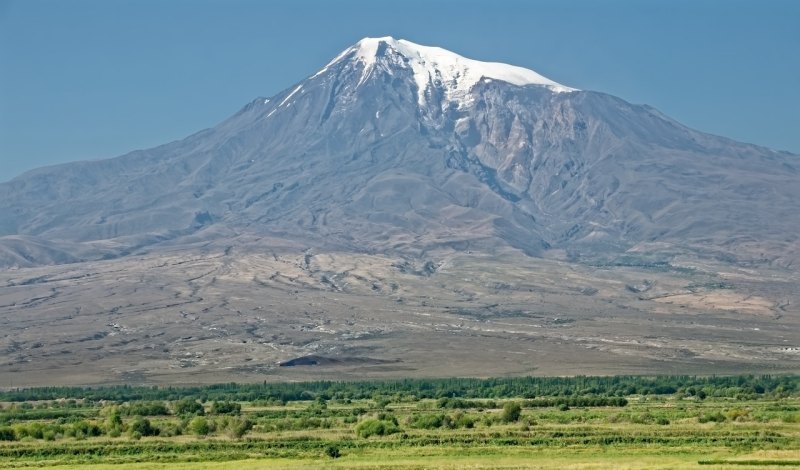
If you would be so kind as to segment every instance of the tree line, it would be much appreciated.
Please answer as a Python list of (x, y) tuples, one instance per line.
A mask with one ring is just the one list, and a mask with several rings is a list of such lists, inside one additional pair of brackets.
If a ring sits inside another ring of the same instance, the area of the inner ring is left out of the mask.
[(201, 401), (271, 403), (323, 399), (351, 400), (381, 397), (412, 397), (418, 399), (432, 398), (499, 399), (519, 397), (529, 399), (552, 397), (623, 397), (633, 395), (666, 395), (677, 394), (699, 398), (712, 397), (744, 398), (767, 395), (787, 396), (800, 390), (800, 376), (786, 375), (688, 376), (608, 376), (473, 378), (416, 379), (390, 380), (290, 382), (280, 383), (231, 383), (189, 387), (160, 386), (49, 387), (0, 390), (0, 401), (13, 402), (44, 400), (79, 399), (90, 402), (103, 400), (119, 402), (142, 401), (175, 401), (186, 399)]

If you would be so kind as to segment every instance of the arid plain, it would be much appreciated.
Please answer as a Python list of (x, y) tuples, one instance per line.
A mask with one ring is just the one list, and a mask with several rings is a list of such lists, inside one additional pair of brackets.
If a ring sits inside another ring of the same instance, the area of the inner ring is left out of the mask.
[(0, 367), (1, 387), (70, 384), (168, 384), (241, 381), (509, 375), (776, 373), (800, 371), (800, 318), (794, 308), (800, 303), (797, 274), (777, 267), (732, 267), (711, 261), (678, 257), (668, 264), (647, 264), (632, 253), (627, 257), (593, 265), (524, 256), (511, 250), (490, 255), (470, 252), (439, 252), (418, 260), (380, 255), (306, 251), (287, 246), (280, 249), (244, 252), (225, 247), (160, 252), (110, 260), (0, 272)]

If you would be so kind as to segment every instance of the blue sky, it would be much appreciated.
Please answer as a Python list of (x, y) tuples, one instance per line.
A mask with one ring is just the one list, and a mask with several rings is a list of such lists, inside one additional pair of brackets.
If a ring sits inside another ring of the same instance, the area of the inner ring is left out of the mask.
[(445, 48), (474, 59), (505, 62), (527, 67), (565, 85), (610, 93), (634, 103), (648, 103), (693, 128), (800, 154), (800, 1), (689, 0), (503, 1), (380, 1), (114, 0), (0, 0), (0, 182), (29, 169), (59, 162), (112, 157), (178, 139), (219, 122), (257, 96), (271, 96), (318, 70), (332, 57), (362, 37), (390, 36)]

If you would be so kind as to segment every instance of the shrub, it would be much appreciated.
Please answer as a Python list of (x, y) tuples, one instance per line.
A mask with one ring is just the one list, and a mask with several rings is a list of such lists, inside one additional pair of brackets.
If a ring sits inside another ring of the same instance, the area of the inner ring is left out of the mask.
[(727, 417), (718, 411), (712, 414), (707, 414), (701, 415), (698, 419), (698, 423), (717, 422), (725, 422)]
[(194, 434), (200, 436), (205, 436), (209, 434), (211, 429), (208, 422), (205, 417), (200, 416), (196, 416), (189, 424), (189, 430)]
[(728, 411), (727, 416), (730, 420), (735, 421), (745, 421), (750, 419), (750, 410), (745, 409), (741, 408), (737, 408)]
[(415, 414), (410, 417), (408, 421), (409, 426), (416, 429), (435, 429), (441, 427), (443, 423), (444, 415), (442, 414)]
[(521, 415), (522, 408), (519, 403), (513, 402), (506, 402), (503, 407), (500, 417), (501, 421), (508, 423), (514, 422), (518, 421)]
[(13, 441), (17, 439), (15, 433), (13, 429), (9, 427), (0, 427), (0, 441)]
[(466, 414), (460, 413), (456, 413), (453, 417), (453, 423), (455, 427), (464, 428), (470, 429), (474, 427), (476, 419)]
[(164, 416), (169, 415), (169, 411), (164, 403), (159, 401), (153, 402), (136, 402), (119, 408), (119, 413), (126, 416)]
[(437, 401), (437, 406), (441, 408), (458, 409), (493, 409), (498, 407), (496, 402), (493, 400), (486, 401), (478, 400), (467, 400), (456, 398), (442, 398)]
[(395, 415), (391, 413), (383, 412), (381, 412), (377, 414), (377, 419), (382, 421), (386, 421), (390, 422), (395, 425), (398, 425), (398, 421)]
[(251, 430), (253, 426), (252, 422), (246, 419), (235, 419), (228, 423), (228, 434), (232, 437), (237, 439), (243, 437), (247, 432)]
[(399, 428), (393, 423), (372, 418), (368, 418), (357, 425), (355, 429), (356, 433), (359, 437), (366, 438), (375, 435), (381, 436), (388, 435), (398, 432)]
[(326, 455), (331, 458), (339, 458), (341, 455), (340, 450), (337, 446), (330, 445), (326, 447), (325, 452)]
[(179, 436), (183, 434), (183, 426), (181, 422), (168, 421), (164, 422), (160, 426), (160, 431), (159, 435), (165, 437), (170, 437)]
[(173, 408), (176, 415), (197, 415), (201, 416), (205, 414), (203, 406), (195, 400), (188, 398), (176, 401)]
[(159, 434), (159, 429), (153, 426), (149, 420), (138, 415), (128, 426), (128, 431), (130, 434), (137, 433), (141, 436), (155, 436)]
[[(103, 408), (102, 414), (106, 416), (106, 419), (104, 423), (105, 430), (108, 435), (114, 437), (119, 437), (123, 423), (121, 416), (121, 413), (118, 407), (112, 406), (113, 407)], [(111, 434), (117, 434), (115, 436)]]
[(78, 438), (93, 437), (100, 436), (103, 432), (97, 424), (85, 420), (81, 420), (72, 423), (70, 427), (66, 431), (67, 435)]
[(226, 414), (239, 415), (241, 412), (241, 406), (238, 402), (224, 401), (220, 402), (214, 401), (211, 407), (210, 413), (215, 414)]
[(655, 418), (650, 412), (644, 412), (646, 413), (632, 414), (630, 416), (629, 421), (634, 424), (650, 424), (654, 422)]
[(320, 402), (319, 398), (315, 402), (309, 405), (306, 410), (307, 414), (320, 416), (324, 414), (327, 409), (327, 403), (323, 401)]

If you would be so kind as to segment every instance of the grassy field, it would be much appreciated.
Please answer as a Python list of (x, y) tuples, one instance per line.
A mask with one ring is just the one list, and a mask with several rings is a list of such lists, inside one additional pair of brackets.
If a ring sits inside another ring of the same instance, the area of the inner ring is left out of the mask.
[[(63, 397), (44, 399), (45, 390), (26, 392), (32, 400), (23, 400), (21, 393), (0, 395), (0, 450), (0, 468), (116, 469), (120, 468), (153, 469), (370, 468), (544, 468), (551, 469), (800, 468), (800, 400), (796, 377), (762, 386), (752, 381), (732, 388), (710, 382), (703, 386), (677, 383), (672, 387), (652, 385), (665, 393), (651, 393), (652, 388), (624, 385), (629, 393), (621, 394), (567, 380), (558, 388), (538, 387), (548, 393), (518, 395), (514, 386), (483, 385), (497, 397), (445, 397), (464, 384), (450, 383), (435, 390), (414, 390), (425, 384), (405, 381), (402, 386), (369, 383), (361, 388), (378, 387), (372, 398), (358, 397), (359, 384), (349, 385), (348, 393), (326, 393), (324, 386), (309, 386), (294, 399), (203, 400), (196, 395), (214, 395), (214, 389), (168, 390), (171, 399), (87, 399), (77, 395), (101, 396), (104, 391), (50, 391)], [(110, 396), (140, 396), (163, 392), (150, 389), (124, 389), (105, 393)], [(225, 396), (237, 397), (243, 391), (231, 385)]]

